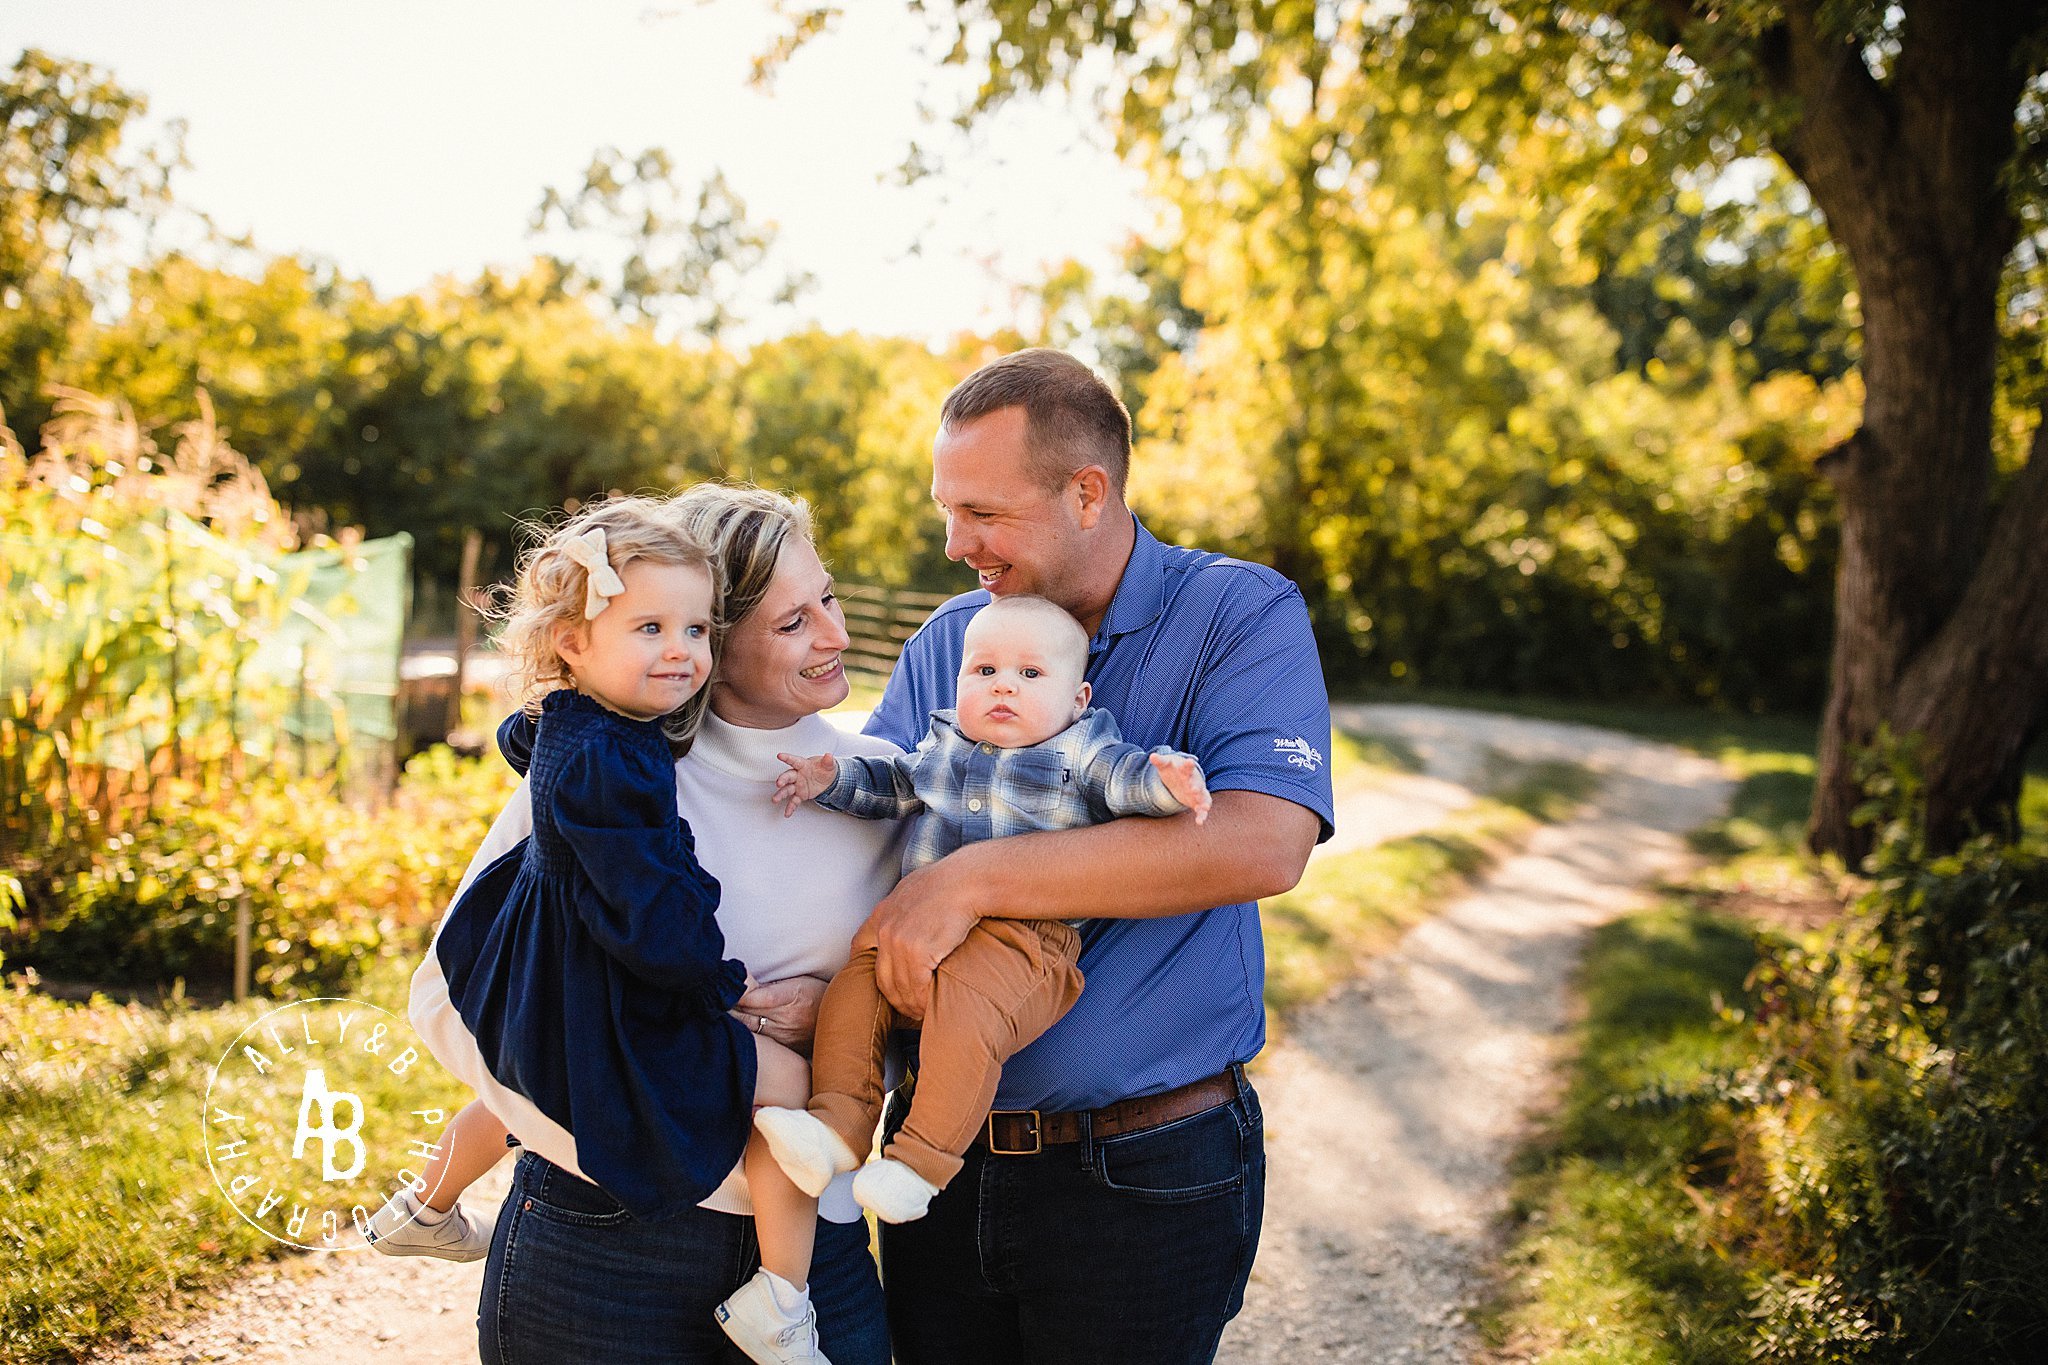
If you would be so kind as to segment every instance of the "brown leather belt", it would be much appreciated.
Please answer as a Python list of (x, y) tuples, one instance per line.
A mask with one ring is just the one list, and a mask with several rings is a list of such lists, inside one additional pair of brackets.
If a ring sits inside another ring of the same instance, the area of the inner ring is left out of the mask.
[(992, 1111), (974, 1142), (990, 1154), (1003, 1156), (1036, 1155), (1044, 1146), (1078, 1142), (1082, 1139), (1084, 1118), (1091, 1137), (1099, 1139), (1155, 1127), (1223, 1105), (1237, 1098), (1240, 1089), (1234, 1068), (1162, 1093), (1128, 1099), (1091, 1111), (1044, 1113), (1038, 1110)]

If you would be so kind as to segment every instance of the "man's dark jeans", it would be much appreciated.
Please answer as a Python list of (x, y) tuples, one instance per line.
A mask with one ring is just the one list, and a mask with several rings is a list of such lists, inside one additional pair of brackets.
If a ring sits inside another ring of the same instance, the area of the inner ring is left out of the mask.
[[(746, 1363), (713, 1320), (713, 1309), (758, 1269), (758, 1248), (751, 1218), (697, 1209), (658, 1224), (636, 1222), (602, 1190), (525, 1151), (500, 1216), (486, 1269), (479, 1318), (481, 1359), (488, 1365), (521, 1365), (525, 1362), (697, 1362), (701, 1365)], [(878, 1283), (865, 1222), (837, 1225), (820, 1219), (810, 1279), (823, 1350), (835, 1365), (888, 1365), (889, 1351)]]
[(1224, 1325), (1239, 1310), (1259, 1237), (1264, 1191), (1263, 1122), (1256, 1095), (1242, 1079), (1237, 1101), (1140, 1133), (1051, 1147), (1034, 1156), (990, 1155), (978, 1145), (923, 1219), (882, 1229), (883, 1270), (897, 1365), (954, 1365), (1023, 1361), (1039, 1365), (1190, 1365), (1213, 1360)]

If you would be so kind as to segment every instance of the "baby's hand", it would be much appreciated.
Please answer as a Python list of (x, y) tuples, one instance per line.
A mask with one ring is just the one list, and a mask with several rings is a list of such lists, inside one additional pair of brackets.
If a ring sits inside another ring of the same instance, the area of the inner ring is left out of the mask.
[(1198, 825), (1205, 823), (1213, 804), (1199, 762), (1190, 756), (1153, 754), (1149, 760), (1159, 772), (1167, 790), (1192, 812)]
[(778, 775), (772, 799), (783, 807), (785, 818), (791, 817), (800, 802), (815, 799), (831, 785), (837, 774), (837, 763), (831, 755), (809, 757), (780, 753), (776, 756), (788, 765), (788, 769)]

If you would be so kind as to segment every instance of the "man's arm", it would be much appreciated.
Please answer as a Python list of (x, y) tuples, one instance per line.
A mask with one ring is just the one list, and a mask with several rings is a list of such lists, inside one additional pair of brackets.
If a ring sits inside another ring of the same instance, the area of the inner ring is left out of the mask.
[(907, 877), (878, 906), (855, 939), (857, 948), (871, 939), (878, 945), (877, 984), (889, 1001), (911, 1018), (922, 1018), (934, 969), (965, 937), (978, 918), (1157, 918), (1276, 895), (1297, 884), (1321, 828), (1316, 813), (1283, 798), (1247, 791), (1216, 791), (1210, 820), (1199, 827), (1190, 813), (1167, 818), (1130, 817), (1082, 829), (1019, 835), (969, 844)]

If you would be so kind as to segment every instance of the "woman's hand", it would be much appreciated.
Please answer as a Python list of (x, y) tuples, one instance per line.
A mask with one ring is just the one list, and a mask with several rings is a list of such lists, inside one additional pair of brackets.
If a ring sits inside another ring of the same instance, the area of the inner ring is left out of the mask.
[(733, 1012), (750, 1030), (803, 1054), (809, 1054), (816, 1026), (818, 1010), (827, 982), (815, 977), (799, 976), (765, 983), (751, 984), (738, 1001)]

